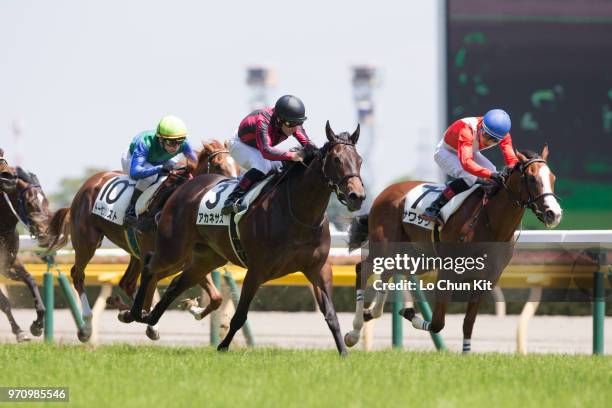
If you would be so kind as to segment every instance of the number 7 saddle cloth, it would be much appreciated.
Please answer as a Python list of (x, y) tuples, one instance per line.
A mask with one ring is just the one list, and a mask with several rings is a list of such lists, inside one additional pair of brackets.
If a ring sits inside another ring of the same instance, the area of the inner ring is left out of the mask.
[[(421, 218), (422, 213), (424, 212), (446, 187), (445, 184), (428, 183), (424, 183), (415, 187), (406, 195), (405, 200), (403, 216), (403, 223), (413, 224), (426, 229), (433, 230), (434, 223)], [(480, 187), (477, 183), (469, 189), (453, 197), (442, 209), (440, 213), (445, 224), (452, 214), (453, 215), (465, 200), (468, 197)]]

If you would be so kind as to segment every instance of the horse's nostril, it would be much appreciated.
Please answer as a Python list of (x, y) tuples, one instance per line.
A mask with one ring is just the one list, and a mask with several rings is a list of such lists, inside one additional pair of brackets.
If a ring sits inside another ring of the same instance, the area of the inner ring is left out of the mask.
[(549, 221), (554, 221), (555, 217), (556, 219), (556, 214), (551, 210), (546, 210), (545, 212), (545, 216), (548, 222)]
[(357, 200), (358, 196), (355, 192), (350, 192), (348, 196), (349, 199), (355, 201), (353, 200)]

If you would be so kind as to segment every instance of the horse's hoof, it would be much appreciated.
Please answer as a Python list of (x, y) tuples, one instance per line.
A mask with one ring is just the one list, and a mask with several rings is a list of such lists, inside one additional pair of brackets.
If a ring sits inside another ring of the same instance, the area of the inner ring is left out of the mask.
[(135, 321), (141, 323), (149, 324), (149, 313), (142, 311), (140, 315), (134, 318)]
[(196, 307), (199, 306), (198, 302), (196, 299), (192, 299), (186, 298), (188, 299), (184, 299), (178, 304), (178, 308), (182, 310), (188, 310), (192, 307)]
[(217, 346), (217, 351), (222, 352), (227, 352), (229, 350), (229, 346), (223, 345), (224, 344), (219, 344), (218, 348)]
[(404, 308), (399, 311), (398, 314), (403, 317), (407, 320), (412, 321), (416, 314), (416, 312), (414, 308)]
[(131, 323), (135, 321), (134, 317), (132, 315), (130, 310), (126, 310), (119, 313), (118, 312), (118, 317), (117, 315), (119, 321), (125, 323)]
[(87, 343), (90, 339), (92, 334), (90, 330), (86, 330), (82, 328), (79, 328), (77, 332), (77, 336), (80, 342), (83, 343)]
[(18, 343), (27, 342), (31, 340), (27, 334), (27, 333), (21, 330), (19, 330), (16, 334), (16, 340)]
[(366, 323), (374, 318), (372, 314), (371, 310), (367, 309), (363, 311), (363, 318)]
[(160, 339), (160, 335), (158, 330), (153, 326), (148, 325), (146, 329), (146, 334), (148, 338), (154, 341), (156, 341)]
[(358, 343), (359, 339), (359, 333), (356, 333), (353, 331), (346, 333), (344, 337), (344, 342), (347, 347), (352, 347), (356, 345)]
[(30, 327), (30, 331), (33, 336), (38, 337), (42, 334), (44, 326), (44, 322), (42, 321), (34, 320)]

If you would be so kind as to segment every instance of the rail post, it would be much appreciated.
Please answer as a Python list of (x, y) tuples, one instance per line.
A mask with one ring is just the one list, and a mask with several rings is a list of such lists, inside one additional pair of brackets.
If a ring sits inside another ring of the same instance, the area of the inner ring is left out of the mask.
[(44, 324), (44, 341), (48, 343), (53, 343), (53, 331), (54, 333), (53, 325), (54, 303), (54, 277), (51, 271), (51, 263), (47, 260), (47, 272), (44, 273), (43, 278), (43, 286), (45, 311)]
[[(220, 342), (220, 314), (218, 310), (214, 310), (211, 314), (210, 325), (210, 344), (216, 347)], [(215, 270), (211, 272), (213, 282), (217, 290), (221, 291), (221, 275), (219, 271)]]
[(605, 309), (605, 275), (603, 269), (607, 264), (607, 257), (606, 253), (599, 253), (598, 260), (598, 270), (593, 273), (594, 295), (592, 306), (593, 320), (593, 355), (602, 355), (604, 352), (604, 331)]
[[(403, 348), (403, 317), (399, 313), (402, 308), (404, 303), (403, 294), (401, 290), (394, 289), (393, 294), (392, 321), (392, 348)], [(394, 274), (393, 281), (396, 285), (400, 283), (403, 275), (398, 274)]]

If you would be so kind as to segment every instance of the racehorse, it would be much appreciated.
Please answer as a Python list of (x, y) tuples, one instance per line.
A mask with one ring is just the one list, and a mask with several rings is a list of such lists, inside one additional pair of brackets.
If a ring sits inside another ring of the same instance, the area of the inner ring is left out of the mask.
[[(75, 196), (70, 207), (58, 210), (51, 221), (49, 229), (49, 247), (47, 252), (52, 252), (64, 246), (70, 237), (75, 253), (75, 262), (71, 270), (73, 284), (80, 296), (86, 326), (78, 331), (78, 338), (83, 342), (88, 341), (91, 335), (91, 310), (84, 288), (85, 269), (105, 236), (118, 246), (131, 254), (129, 263), (119, 285), (130, 298), (134, 295), (137, 280), (142, 270), (142, 259), (132, 248), (124, 226), (118, 225), (92, 213), (93, 205), (101, 189), (109, 179), (124, 174), (118, 171), (97, 173), (86, 181)], [(154, 247), (155, 226), (154, 217), (161, 209), (168, 198), (178, 186), (194, 175), (218, 173), (235, 178), (239, 172), (239, 166), (231, 157), (226, 147), (216, 139), (211, 142), (205, 144), (198, 156), (197, 164), (187, 162), (185, 166), (171, 172), (149, 205), (147, 211), (140, 216), (145, 220), (135, 234), (138, 248), (145, 253)], [(221, 297), (212, 282), (208, 280), (202, 283), (211, 298), (211, 302), (221, 303)], [(159, 339), (159, 334), (156, 328), (147, 326), (146, 335), (153, 340)], [(110, 299), (110, 302), (121, 308), (130, 308), (118, 299)]]
[[(338, 350), (342, 355), (346, 352), (335, 310), (331, 299), (332, 285), (331, 268), (327, 262), (331, 239), (328, 220), (325, 214), (332, 191), (351, 212), (359, 209), (365, 197), (364, 188), (360, 175), (361, 159), (355, 147), (359, 137), (359, 125), (353, 134), (345, 132), (335, 135), (327, 121), (326, 128), (327, 143), (320, 149), (310, 145), (306, 147), (306, 158), (303, 163), (294, 163), (268, 184), (247, 211), (238, 226), (241, 244), (247, 256), (248, 269), (243, 284), (239, 302), (225, 338), (218, 346), (218, 350), (227, 350), (235, 334), (245, 322), (250, 304), (257, 290), (264, 282), (301, 270), (313, 286), (317, 303), (333, 335)], [(144, 269), (140, 286), (131, 310), (123, 312), (125, 320), (136, 320), (154, 325), (174, 299), (187, 289), (201, 281), (214, 269), (227, 263), (242, 264), (231, 247), (227, 226), (207, 225), (195, 225), (196, 215), (203, 195), (224, 179), (218, 176), (200, 176), (182, 185), (168, 201), (161, 214), (154, 252)], [(182, 273), (175, 278), (150, 314), (142, 314), (142, 302), (146, 295), (161, 277), (175, 273), (182, 269)]]
[[(516, 152), (519, 161), (515, 166), (504, 169), (505, 179), (503, 184), (479, 189), (468, 197), (463, 204), (447, 221), (440, 233), (439, 241), (445, 243), (478, 243), (511, 242), (526, 208), (530, 208), (540, 221), (549, 228), (557, 226), (561, 220), (562, 210), (554, 193), (555, 176), (547, 165), (549, 151), (546, 145), (540, 155), (533, 152)], [(423, 181), (411, 181), (390, 185), (376, 198), (368, 215), (353, 220), (350, 228), (349, 249), (361, 248), (369, 239), (370, 245), (389, 246), (393, 243), (409, 242), (414, 243), (432, 242), (432, 232), (416, 225), (402, 222), (406, 194)], [(373, 309), (364, 308), (365, 283), (372, 270), (373, 257), (371, 251), (365, 260), (356, 265), (356, 309), (352, 331), (345, 335), (345, 343), (350, 347), (358, 342), (363, 322), (381, 316), (386, 292), (378, 291), (373, 302)], [(401, 314), (413, 323), (415, 328), (437, 333), (443, 330), (448, 299), (436, 299), (431, 323), (420, 319), (412, 308), (402, 310)], [(463, 326), (464, 352), (470, 352), (472, 331), (483, 294), (476, 293), (469, 298)], [(500, 275), (511, 259), (512, 245), (507, 245), (509, 251), (495, 260), (493, 286), (497, 283)], [(383, 274), (384, 281), (390, 277)]]
[[(30, 234), (37, 239), (41, 247), (47, 246), (47, 238), (46, 233), (50, 216), (47, 199), (35, 174), (24, 171), (21, 167), (11, 168), (3, 157), (3, 153), (0, 149), (0, 273), (10, 279), (25, 282), (34, 300), (37, 317), (30, 326), (30, 332), (35, 336), (40, 336), (43, 330), (45, 310), (36, 282), (17, 257), (19, 246), (19, 236), (16, 226), (20, 221), (27, 227)], [(28, 341), (29, 337), (19, 326), (12, 315), (11, 306), (7, 297), (0, 290), (0, 309), (7, 315), (12, 331), (18, 342)]]

